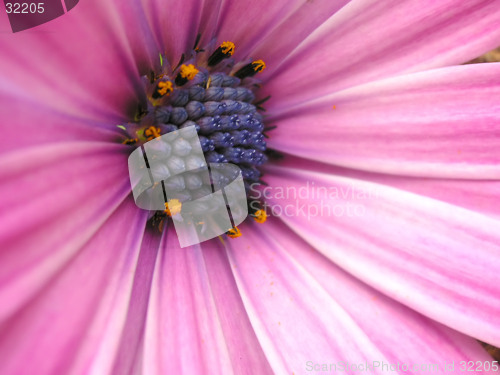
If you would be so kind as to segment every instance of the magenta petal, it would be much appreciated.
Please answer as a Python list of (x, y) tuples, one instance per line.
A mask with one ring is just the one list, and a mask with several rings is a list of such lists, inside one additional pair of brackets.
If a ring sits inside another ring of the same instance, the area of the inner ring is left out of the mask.
[[(255, 0), (251, 1), (224, 1), (220, 11), (218, 27), (215, 33), (219, 41), (224, 41), (229, 40), (235, 43), (236, 47), (235, 58), (246, 58), (251, 51), (271, 32), (282, 22), (297, 10), (303, 2), (302, 0), (275, 0), (271, 1), (263, 0)], [(260, 58), (260, 56), (253, 56), (253, 58)]]
[[(103, 374), (110, 373), (110, 362), (114, 359), (130, 301), (132, 283), (137, 262), (139, 248), (145, 217), (130, 200), (118, 209), (95, 234), (72, 258), (61, 271), (52, 275), (51, 282), (34, 298), (11, 318), (0, 323), (0, 358), (2, 358), (2, 373), (6, 375), (53, 374), (86, 374), (90, 373)], [(10, 249), (19, 258), (26, 256), (27, 251), (19, 249)], [(55, 254), (68, 251), (61, 248)], [(111, 245), (116, 251), (109, 251)], [(1, 300), (12, 302), (11, 298)]]
[(339, 0), (335, 1), (325, 0), (316, 0), (312, 1), (304, 1), (300, 7), (296, 10), (257, 45), (255, 50), (250, 53), (254, 56), (261, 58), (266, 62), (266, 70), (260, 74), (261, 78), (265, 79), (275, 74), (289, 55), (293, 51), (314, 31), (319, 27), (340, 9), (353, 0)]
[(125, 146), (86, 142), (78, 143), (70, 143), (33, 148), (28, 151), (4, 155), (0, 159), (0, 179), (2, 183), (0, 187), (0, 240), (2, 244), (0, 252), (0, 300), (9, 302), (0, 306), (0, 317), (4, 318), (17, 310), (38, 292), (57, 272), (61, 271), (95, 233), (130, 192), (130, 185), (127, 174), (126, 157), (119, 152)]
[(118, 121), (135, 110), (141, 92), (140, 75), (148, 73), (154, 61), (159, 64), (158, 51), (148, 27), (147, 21), (138, 10), (138, 2), (134, 1), (124, 6), (123, 2), (81, 1), (75, 9), (55, 20), (40, 26), (33, 30), (14, 34), (8, 33), (0, 33), (0, 50), (10, 58), (0, 60), (0, 93), (4, 90), (9, 94), (25, 95), (32, 102), (44, 101), (49, 108), (87, 118)]
[[(203, 0), (187, 0), (183, 1), (167, 0), (154, 0), (141, 3), (143, 3), (145, 13), (155, 35), (161, 46), (161, 52), (165, 54), (170, 63), (175, 66), (181, 58), (181, 55), (192, 49), (195, 41), (198, 30), (198, 26), (202, 19), (202, 12)], [(216, 7), (217, 1), (210, 1), (212, 6)], [(126, 7), (127, 3), (123, 2), (123, 6)]]
[[(161, 233), (149, 223), (145, 228), (140, 224), (138, 230), (144, 230), (139, 256), (137, 260), (133, 282), (127, 302), (128, 305), (122, 309), (127, 310), (126, 318), (121, 323), (121, 334), (112, 332), (107, 338), (117, 343), (115, 355), (114, 357), (109, 356), (109, 352), (106, 348), (106, 343), (103, 342), (100, 359), (106, 366), (110, 366), (113, 361), (113, 369), (112, 373), (117, 375), (131, 373), (139, 368), (145, 356), (144, 349), (145, 330), (150, 300), (151, 287), (159, 252), (165, 232)], [(97, 360), (93, 367), (103, 373), (111, 373), (111, 371), (105, 371)], [(137, 210), (137, 206), (133, 207)], [(146, 211), (142, 211), (143, 215)]]
[(500, 7), (493, 1), (475, 0), (458, 2), (454, 0), (435, 1), (431, 0), (390, 0), (386, 1), (368, 0), (359, 0), (351, 2), (333, 16), (305, 40), (290, 57), (284, 61), (278, 72), (271, 70), (267, 73), (272, 75), (263, 90), (279, 99), (279, 108), (289, 107), (339, 90), (386, 77), (433, 68), (463, 63), (497, 47), (500, 39), (500, 30), (497, 26), (500, 21)]
[(399, 189), (407, 190), (417, 194), (426, 196), (466, 208), (475, 212), (480, 212), (487, 215), (491, 215), (496, 217), (496, 219), (500, 219), (500, 208), (497, 203), (500, 196), (500, 180), (457, 180), (411, 179), (386, 177), (381, 179), (383, 183), (393, 186)]
[[(496, 320), (500, 313), (500, 289), (497, 270), (500, 265), (500, 222), (496, 219), (433, 199), (374, 183), (315, 172), (272, 168), (265, 178), (270, 185), (266, 201), (272, 206), (280, 207), (282, 220), (300, 236), (334, 262), (358, 278), (398, 301), (435, 320), (466, 334), (495, 345), (500, 345), (500, 331)], [(277, 187), (282, 189), (292, 187), (292, 193), (278, 195)], [(298, 195), (299, 189), (308, 193)]]
[[(364, 284), (336, 266), (292, 232), (276, 218), (271, 218), (265, 225), (246, 226), (243, 237), (230, 243), (229, 255), (233, 271), (251, 321), (275, 374), (305, 373), (304, 368), (311, 370), (315, 365), (347, 363), (357, 365), (377, 362), (406, 364), (412, 366), (427, 363), (438, 363), (440, 367), (436, 373), (446, 373), (443, 367), (447, 363), (472, 360), (486, 361), (491, 359), (475, 340), (453, 331), (413, 311)], [(379, 368), (365, 373), (385, 373)], [(323, 369), (324, 373), (335, 373), (335, 371)], [(360, 373), (351, 369), (348, 373)]]
[[(500, 207), (497, 203), (500, 196), (500, 180), (473, 180), (451, 179), (420, 178), (373, 173), (350, 169), (317, 162), (312, 160), (288, 156), (279, 162), (279, 167), (297, 169), (307, 171), (312, 171), (359, 180), (363, 180), (393, 187), (449, 203), (453, 205), (465, 208), (474, 212), (478, 212), (500, 218)], [(266, 169), (263, 174), (267, 174)]]
[(201, 19), (199, 20), (198, 31), (201, 35), (201, 43), (206, 44), (213, 40), (214, 37), (216, 37), (216, 31), (219, 25), (218, 25), (220, 17), (221, 10), (224, 4), (224, 0), (202, 0), (203, 6)]
[[(120, 140), (117, 125), (121, 122), (119, 117), (112, 118), (97, 121), (88, 118), (93, 116), (89, 113), (82, 116), (77, 114), (69, 113), (66, 108), (57, 109), (52, 107), (50, 101), (45, 98), (33, 98), (25, 93), (3, 93), (0, 88), (0, 108), (8, 114), (2, 124), (1, 130), (0, 147), (2, 153), (30, 147), (37, 147), (48, 144), (57, 144), (63, 142), (76, 142), (87, 141), (116, 142)], [(57, 98), (53, 98), (56, 103)]]
[(272, 131), (269, 144), (273, 148), (304, 157), (342, 166), (383, 173), (421, 176), (455, 178), (496, 179), (500, 177), (500, 77), (500, 64), (494, 63), (447, 68), (380, 81), (343, 91), (288, 112), (276, 118), (277, 129)]
[(146, 328), (144, 356), (142, 363), (143, 373), (155, 375), (175, 373), (192, 374), (245, 374), (250, 372), (257, 374), (270, 374), (271, 370), (253, 330), (238, 292), (225, 251), (217, 240), (203, 244), (203, 247), (180, 248), (174, 231), (170, 229), (158, 260), (151, 292), (151, 298)]

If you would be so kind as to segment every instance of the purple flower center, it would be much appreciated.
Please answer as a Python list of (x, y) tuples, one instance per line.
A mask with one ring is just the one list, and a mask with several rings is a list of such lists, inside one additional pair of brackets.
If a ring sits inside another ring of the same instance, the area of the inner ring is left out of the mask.
[[(124, 125), (128, 137), (123, 143), (137, 146), (162, 135), (195, 125), (205, 158), (208, 163), (232, 163), (240, 168), (248, 194), (252, 184), (259, 183), (261, 174), (259, 167), (267, 161), (263, 117), (259, 112), (259, 103), (255, 103), (255, 91), (259, 86), (258, 81), (252, 77), (266, 67), (262, 60), (236, 64), (231, 57), (234, 52), (234, 43), (224, 42), (210, 53), (210, 47), (202, 50), (195, 47), (186, 62), (184, 54), (178, 67), (173, 68), (160, 56), (160, 70), (151, 73), (150, 77), (143, 77), (147, 99), (139, 108), (135, 122)], [(171, 150), (163, 150), (180, 158), (190, 153), (192, 140), (187, 140), (179, 137)], [(207, 187), (200, 183), (185, 180), (179, 182), (179, 188), (188, 190), (191, 196), (206, 195)], [(251, 215), (259, 222), (264, 222), (255, 209), (255, 204), (249, 205)], [(187, 167), (183, 162), (175, 166), (177, 174)], [(228, 177), (221, 174), (219, 178), (223, 179)]]

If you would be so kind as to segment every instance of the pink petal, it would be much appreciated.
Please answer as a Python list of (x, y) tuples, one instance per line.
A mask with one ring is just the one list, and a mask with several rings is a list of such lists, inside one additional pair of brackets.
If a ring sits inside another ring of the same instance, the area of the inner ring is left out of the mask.
[(315, 0), (313, 1), (305, 1), (277, 27), (256, 46), (256, 50), (251, 52), (252, 56), (263, 58), (267, 66), (266, 71), (275, 72), (288, 55), (294, 50), (315, 30), (326, 21), (340, 9), (352, 0), (331, 1), (327, 0)]
[(173, 230), (169, 230), (158, 260), (152, 286), (150, 306), (147, 319), (144, 355), (142, 362), (143, 373), (152, 375), (169, 373), (202, 374), (211, 374), (215, 373), (228, 374), (270, 374), (271, 370), (253, 330), (238, 292), (227, 257), (218, 239), (204, 244), (202, 247), (179, 248), (178, 241)]
[[(137, 10), (137, 1), (125, 5), (118, 1), (112, 2), (94, 1), (80, 2), (77, 8), (65, 15), (29, 31), (17, 33), (2, 33), (0, 37), (0, 49), (9, 58), (0, 60), (0, 93), (4, 90), (9, 94), (23, 95), (33, 102), (44, 102), (50, 108), (82, 117), (116, 122), (122, 120), (135, 111), (141, 92), (140, 75), (148, 73), (154, 61), (158, 60), (159, 49), (156, 47), (145, 18)], [(6, 14), (1, 13), (0, 17), (6, 18)]]
[(325, 164), (306, 159), (299, 158), (287, 155), (286, 158), (282, 159), (278, 164), (280, 168), (294, 168), (302, 170), (313, 171), (317, 172), (373, 182), (433, 198), (445, 202), (474, 211), (500, 218), (500, 205), (497, 204), (500, 193), (500, 180), (471, 180), (420, 178), (372, 173)]
[[(7, 114), (2, 124), (0, 143), (2, 153), (29, 147), (37, 147), (43, 144), (54, 144), (64, 142), (93, 141), (101, 141), (117, 143), (121, 142), (124, 138), (120, 138), (117, 125), (121, 123), (119, 118), (104, 120), (91, 120), (89, 114), (79, 115), (68, 112), (66, 108), (62, 109), (53, 108), (50, 102), (41, 98), (32, 98), (28, 93), (4, 92), (0, 91), (0, 108)], [(53, 98), (56, 103), (57, 98)]]
[(299, 45), (292, 55), (283, 59), (282, 66), (272, 66), (263, 73), (263, 78), (268, 78), (263, 96), (270, 94), (276, 98), (276, 104), (269, 103), (270, 108), (290, 108), (299, 103), (320, 97), (339, 90), (386, 77), (466, 62), (498, 46), (500, 38), (500, 31), (497, 26), (500, 21), (500, 9), (494, 1), (475, 0), (458, 2), (454, 0), (435, 1), (431, 0), (386, 1), (368, 0), (357, 0), (351, 2), (333, 16)]
[[(2, 373), (8, 375), (52, 374), (56, 373), (67, 374), (109, 373), (110, 363), (114, 358), (126, 317), (130, 299), (135, 270), (138, 265), (138, 252), (145, 219), (143, 212), (138, 211), (132, 201), (128, 200), (126, 204), (122, 205), (96, 233), (73, 257), (59, 273), (53, 273), (51, 282), (45, 286), (41, 292), (11, 318), (1, 322), (0, 357), (2, 361)], [(15, 252), (24, 251), (17, 258), (27, 255), (25, 249), (10, 249)], [(117, 251), (111, 251), (110, 245)], [(2, 300), (11, 302), (11, 298)]]
[[(165, 232), (161, 233), (149, 222), (145, 229), (142, 225), (137, 229), (144, 230), (144, 234), (142, 239), (141, 248), (135, 271), (133, 284), (127, 302), (128, 306), (122, 308), (127, 311), (126, 318), (120, 328), (121, 332), (111, 332), (106, 336), (108, 340), (112, 340), (117, 343), (115, 356), (110, 356), (104, 339), (100, 350), (98, 360), (93, 362), (93, 367), (97, 372), (117, 374), (133, 373), (140, 365), (144, 357), (144, 345), (146, 321), (151, 296), (150, 295), (153, 277), (163, 239)], [(113, 361), (113, 371), (103, 370), (102, 365), (110, 366)], [(137, 210), (137, 206), (133, 207)]]
[[(272, 218), (263, 225), (250, 225), (243, 228), (243, 238), (229, 242), (231, 249), (228, 253), (235, 277), (253, 326), (275, 374), (305, 373), (314, 370), (314, 365), (336, 363), (362, 364), (378, 362), (406, 364), (410, 366), (436, 362), (441, 368), (435, 373), (446, 373), (443, 367), (453, 361), (458, 365), (460, 361), (477, 360), (487, 361), (491, 359), (476, 341), (449, 329), (409, 309), (362, 283), (336, 266), (292, 232), (276, 218)], [(380, 367), (365, 372), (385, 373)], [(336, 373), (330, 369), (324, 373)], [(351, 369), (350, 373), (359, 373)]]
[(207, 44), (211, 42), (216, 35), (216, 31), (219, 26), (219, 22), (221, 10), (223, 6), (224, 0), (203, 0), (202, 11), (202, 16), (199, 22), (198, 27), (198, 31), (201, 35), (201, 45)]
[[(150, 24), (155, 38), (158, 40), (161, 47), (161, 52), (165, 54), (170, 63), (175, 66), (181, 58), (181, 55), (189, 51), (193, 48), (198, 31), (199, 23), (203, 20), (202, 16), (203, 0), (189, 0), (185, 1), (165, 0), (154, 0), (152, 1), (142, 1), (145, 13)], [(217, 1), (210, 1), (213, 11), (217, 6)], [(125, 8), (127, 3), (122, 3)]]
[(497, 219), (500, 219), (500, 208), (497, 203), (500, 196), (500, 181), (485, 180), (481, 181), (473, 180), (457, 180), (409, 179), (397, 178), (383, 178), (384, 182), (399, 189), (407, 190), (416, 194), (423, 195), (469, 209), (470, 210), (493, 216)]
[[(280, 216), (289, 227), (327, 257), (356, 277), (398, 301), (427, 316), (461, 332), (495, 345), (500, 345), (500, 332), (497, 321), (500, 311), (498, 276), (497, 270), (500, 265), (500, 247), (499, 220), (443, 202), (386, 186), (349, 178), (313, 172), (288, 169), (271, 168), (265, 180), (271, 185), (266, 194), (266, 201), (275, 208), (274, 213)], [(279, 194), (286, 187), (292, 191)]]
[[(252, 1), (225, 1), (221, 7), (219, 17), (217, 29), (215, 31), (215, 35), (219, 41), (231, 40), (236, 46), (235, 59), (246, 58), (251, 51), (269, 34), (282, 22), (295, 12), (302, 4), (304, 0), (276, 0), (272, 1), (260, 0)], [(251, 56), (254, 58), (259, 58), (259, 56)]]
[(291, 111), (276, 119), (277, 129), (272, 131), (269, 144), (273, 148), (304, 157), (342, 166), (377, 172), (407, 175), (454, 178), (495, 179), (500, 178), (500, 84), (500, 64), (495, 63), (448, 68), (394, 78), (361, 86), (335, 94)]
[(2, 245), (0, 252), (0, 300), (9, 302), (0, 306), (0, 317), (4, 318), (12, 314), (43, 288), (57, 273), (61, 272), (103, 224), (120, 203), (130, 194), (126, 158), (120, 151), (125, 146), (85, 142), (78, 142), (32, 148), (28, 151), (4, 155), (0, 159), (0, 181), (0, 241)]

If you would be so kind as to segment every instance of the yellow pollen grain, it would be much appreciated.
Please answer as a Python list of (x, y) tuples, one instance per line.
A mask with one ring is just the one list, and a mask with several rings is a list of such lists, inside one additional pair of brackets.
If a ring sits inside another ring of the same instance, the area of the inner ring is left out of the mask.
[(234, 53), (235, 49), (235, 45), (233, 42), (227, 41), (225, 42), (223, 42), (220, 47), (221, 47), (223, 53), (226, 55), (232, 56)]
[(180, 73), (181, 77), (186, 79), (191, 80), (197, 75), (199, 71), (193, 64), (185, 65), (183, 64), (180, 69)]
[(138, 142), (138, 139), (136, 138), (129, 138), (131, 139), (127, 139), (122, 142), (122, 144), (129, 145), (133, 145)]
[(171, 200), (165, 203), (165, 211), (164, 211), (167, 215), (171, 217), (176, 215), (180, 213), (182, 208), (182, 203), (177, 199), (171, 199)]
[(144, 130), (144, 136), (147, 137), (147, 140), (151, 140), (155, 138), (161, 137), (160, 128), (154, 126), (150, 126)]
[(170, 94), (173, 90), (173, 86), (171, 82), (169, 81), (163, 82), (163, 81), (158, 83), (158, 87), (157, 91), (159, 95), (163, 96), (167, 94)]
[(232, 238), (236, 238), (241, 236), (242, 234), (238, 227), (235, 226), (227, 232), (226, 233), (228, 237)]
[(266, 65), (264, 61), (262, 60), (257, 60), (253, 62), (252, 63), (252, 69), (253, 67), (254, 71), (259, 72), (263, 71), (266, 67)]
[(266, 222), (267, 218), (267, 214), (265, 211), (265, 210), (260, 209), (258, 210), (257, 210), (253, 216), (254, 216), (254, 220), (258, 223), (262, 223)]

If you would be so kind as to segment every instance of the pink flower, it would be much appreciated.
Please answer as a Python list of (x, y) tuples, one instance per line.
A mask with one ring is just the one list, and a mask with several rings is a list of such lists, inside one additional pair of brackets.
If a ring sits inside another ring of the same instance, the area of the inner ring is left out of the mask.
[[(458, 373), (472, 361), (475, 372), (496, 373), (490, 358), (475, 339), (499, 346), (500, 188), (500, 64), (458, 65), (500, 45), (500, 8), (496, 1), (410, 0), (138, 1), (85, 0), (66, 15), (29, 31), (12, 34), (2, 13), (0, 84), (2, 122), (0, 144), (0, 367), (2, 375), (89, 374), (270, 374), (334, 373), (334, 364), (353, 374), (366, 365), (373, 373), (388, 373), (386, 366), (401, 366), (396, 372), (418, 373), (432, 367), (434, 373)], [(252, 56), (266, 61), (259, 97), (273, 96), (266, 104), (266, 124), (278, 126), (269, 134), (268, 147), (285, 155), (282, 160), (272, 160), (263, 167), (266, 189), (260, 188), (271, 217), (263, 225), (247, 220), (238, 239), (215, 240), (181, 250), (171, 224), (160, 234), (146, 212), (137, 208), (131, 196), (126, 160), (132, 148), (121, 144), (123, 137), (116, 125), (131, 122), (144, 93), (141, 77), (157, 65), (160, 52), (174, 65), (194, 44), (198, 32), (203, 36), (200, 45), (230, 40), (236, 44), (235, 61)]]

